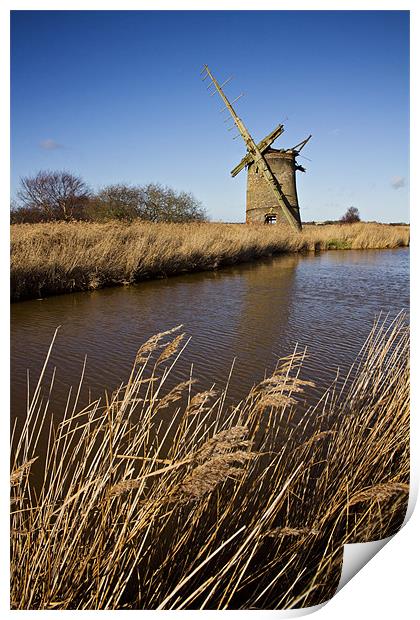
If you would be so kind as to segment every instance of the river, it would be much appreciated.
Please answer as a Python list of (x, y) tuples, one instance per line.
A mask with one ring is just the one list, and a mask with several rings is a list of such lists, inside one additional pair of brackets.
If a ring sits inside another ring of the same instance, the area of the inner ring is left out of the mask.
[(316, 381), (319, 395), (334, 377), (338, 366), (344, 372), (349, 368), (370, 330), (376, 316), (381, 312), (393, 315), (409, 308), (409, 249), (333, 251), (316, 254), (281, 256), (211, 272), (188, 274), (167, 279), (144, 282), (134, 286), (65, 295), (11, 304), (11, 389), (12, 417), (24, 418), (26, 406), (28, 373), (32, 392), (55, 329), (60, 326), (46, 378), (46, 386), (55, 365), (56, 375), (50, 410), (60, 417), (69, 387), (78, 383), (85, 354), (87, 358), (82, 400), (102, 394), (104, 389), (111, 391), (126, 379), (139, 346), (153, 334), (181, 324), (191, 340), (174, 370), (173, 381), (187, 378), (192, 363), (201, 390), (215, 384), (221, 388), (226, 381), (234, 357), (235, 365), (229, 392), (231, 400), (239, 399), (274, 366), (278, 358), (290, 354), (297, 343), (308, 350), (304, 375)]

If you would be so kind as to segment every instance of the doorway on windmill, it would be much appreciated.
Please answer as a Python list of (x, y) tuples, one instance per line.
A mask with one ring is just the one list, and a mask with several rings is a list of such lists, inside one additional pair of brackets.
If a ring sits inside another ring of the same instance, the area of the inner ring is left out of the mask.
[(265, 217), (265, 221), (264, 219), (265, 224), (276, 224), (277, 222), (277, 215), (275, 214), (266, 214)]

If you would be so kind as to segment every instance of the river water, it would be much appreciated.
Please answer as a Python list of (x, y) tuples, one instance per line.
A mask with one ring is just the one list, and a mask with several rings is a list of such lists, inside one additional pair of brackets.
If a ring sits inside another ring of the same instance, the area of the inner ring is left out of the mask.
[(318, 394), (333, 380), (338, 366), (344, 372), (349, 368), (370, 330), (375, 317), (381, 312), (393, 315), (409, 308), (409, 249), (392, 250), (334, 251), (317, 254), (280, 256), (253, 263), (210, 272), (184, 275), (168, 279), (140, 283), (136, 286), (65, 295), (13, 304), (11, 312), (11, 383), (12, 417), (24, 418), (27, 398), (27, 376), (33, 391), (55, 329), (60, 326), (46, 378), (46, 384), (56, 366), (54, 393), (50, 410), (60, 417), (69, 387), (78, 383), (85, 355), (87, 359), (82, 400), (102, 394), (104, 389), (111, 391), (126, 379), (139, 346), (152, 335), (182, 323), (191, 340), (174, 370), (173, 381), (186, 379), (192, 363), (199, 389), (225, 385), (234, 357), (235, 365), (229, 392), (232, 400), (239, 399), (274, 366), (278, 358), (290, 354), (297, 343), (308, 350), (304, 375), (316, 381)]

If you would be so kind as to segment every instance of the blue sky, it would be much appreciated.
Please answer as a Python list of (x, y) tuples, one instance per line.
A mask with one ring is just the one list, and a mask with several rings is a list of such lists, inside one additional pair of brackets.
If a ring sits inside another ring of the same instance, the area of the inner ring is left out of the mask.
[(12, 13), (12, 194), (17, 188), (21, 176), (31, 175), (42, 169), (66, 169), (82, 176), (93, 189), (115, 182), (138, 184), (157, 182), (192, 192), (204, 205), (213, 220), (244, 221), (246, 172), (232, 179), (229, 173), (246, 152), (242, 140), (232, 140), (219, 112), (221, 102), (210, 96), (199, 76), (203, 63), (207, 63), (221, 82), (233, 73), (234, 77), (225, 92), (233, 99), (242, 92), (246, 94), (235, 107), (256, 141), (261, 139), (282, 121), (286, 131), (273, 145), (279, 148), (293, 146), (311, 133), (313, 137), (302, 153), (301, 164), (307, 168), (306, 174), (297, 173), (302, 220), (338, 219), (350, 205), (359, 208), (363, 220), (409, 221), (409, 12), (403, 11), (17, 11)]

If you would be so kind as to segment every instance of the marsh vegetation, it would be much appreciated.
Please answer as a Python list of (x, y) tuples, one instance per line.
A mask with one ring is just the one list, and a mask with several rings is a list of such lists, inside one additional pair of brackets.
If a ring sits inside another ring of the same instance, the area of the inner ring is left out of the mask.
[(42, 297), (53, 294), (96, 289), (108, 286), (128, 285), (147, 279), (164, 277), (189, 272), (210, 270), (281, 253), (304, 252), (340, 249), (378, 249), (404, 247), (409, 245), (409, 226), (397, 226), (363, 223), (304, 227), (303, 233), (296, 233), (286, 226), (198, 223), (176, 224), (142, 222), (138, 220), (129, 224), (115, 221), (106, 223), (66, 222), (12, 225), (11, 230), (11, 296), (13, 301)]
[(333, 382), (316, 404), (303, 410), (298, 401), (312, 382), (300, 378), (306, 352), (295, 349), (289, 357), (279, 360), (273, 372), (253, 387), (245, 398), (232, 407), (225, 404), (230, 381), (219, 393), (213, 387), (197, 393), (191, 374), (169, 390), (166, 385), (187, 341), (178, 328), (155, 335), (139, 348), (128, 381), (113, 393), (82, 407), (77, 406), (79, 389), (61, 414), (53, 416), (54, 382), (44, 394), (41, 389), (44, 367), (29, 404), (24, 424), (14, 430), (12, 441), (11, 603), (14, 609), (235, 609), (270, 609), (312, 606), (333, 596), (341, 573), (342, 544), (380, 539), (396, 532), (403, 522), (407, 503), (409, 475), (409, 333), (404, 315), (392, 321), (377, 321), (354, 365), (342, 382)]

